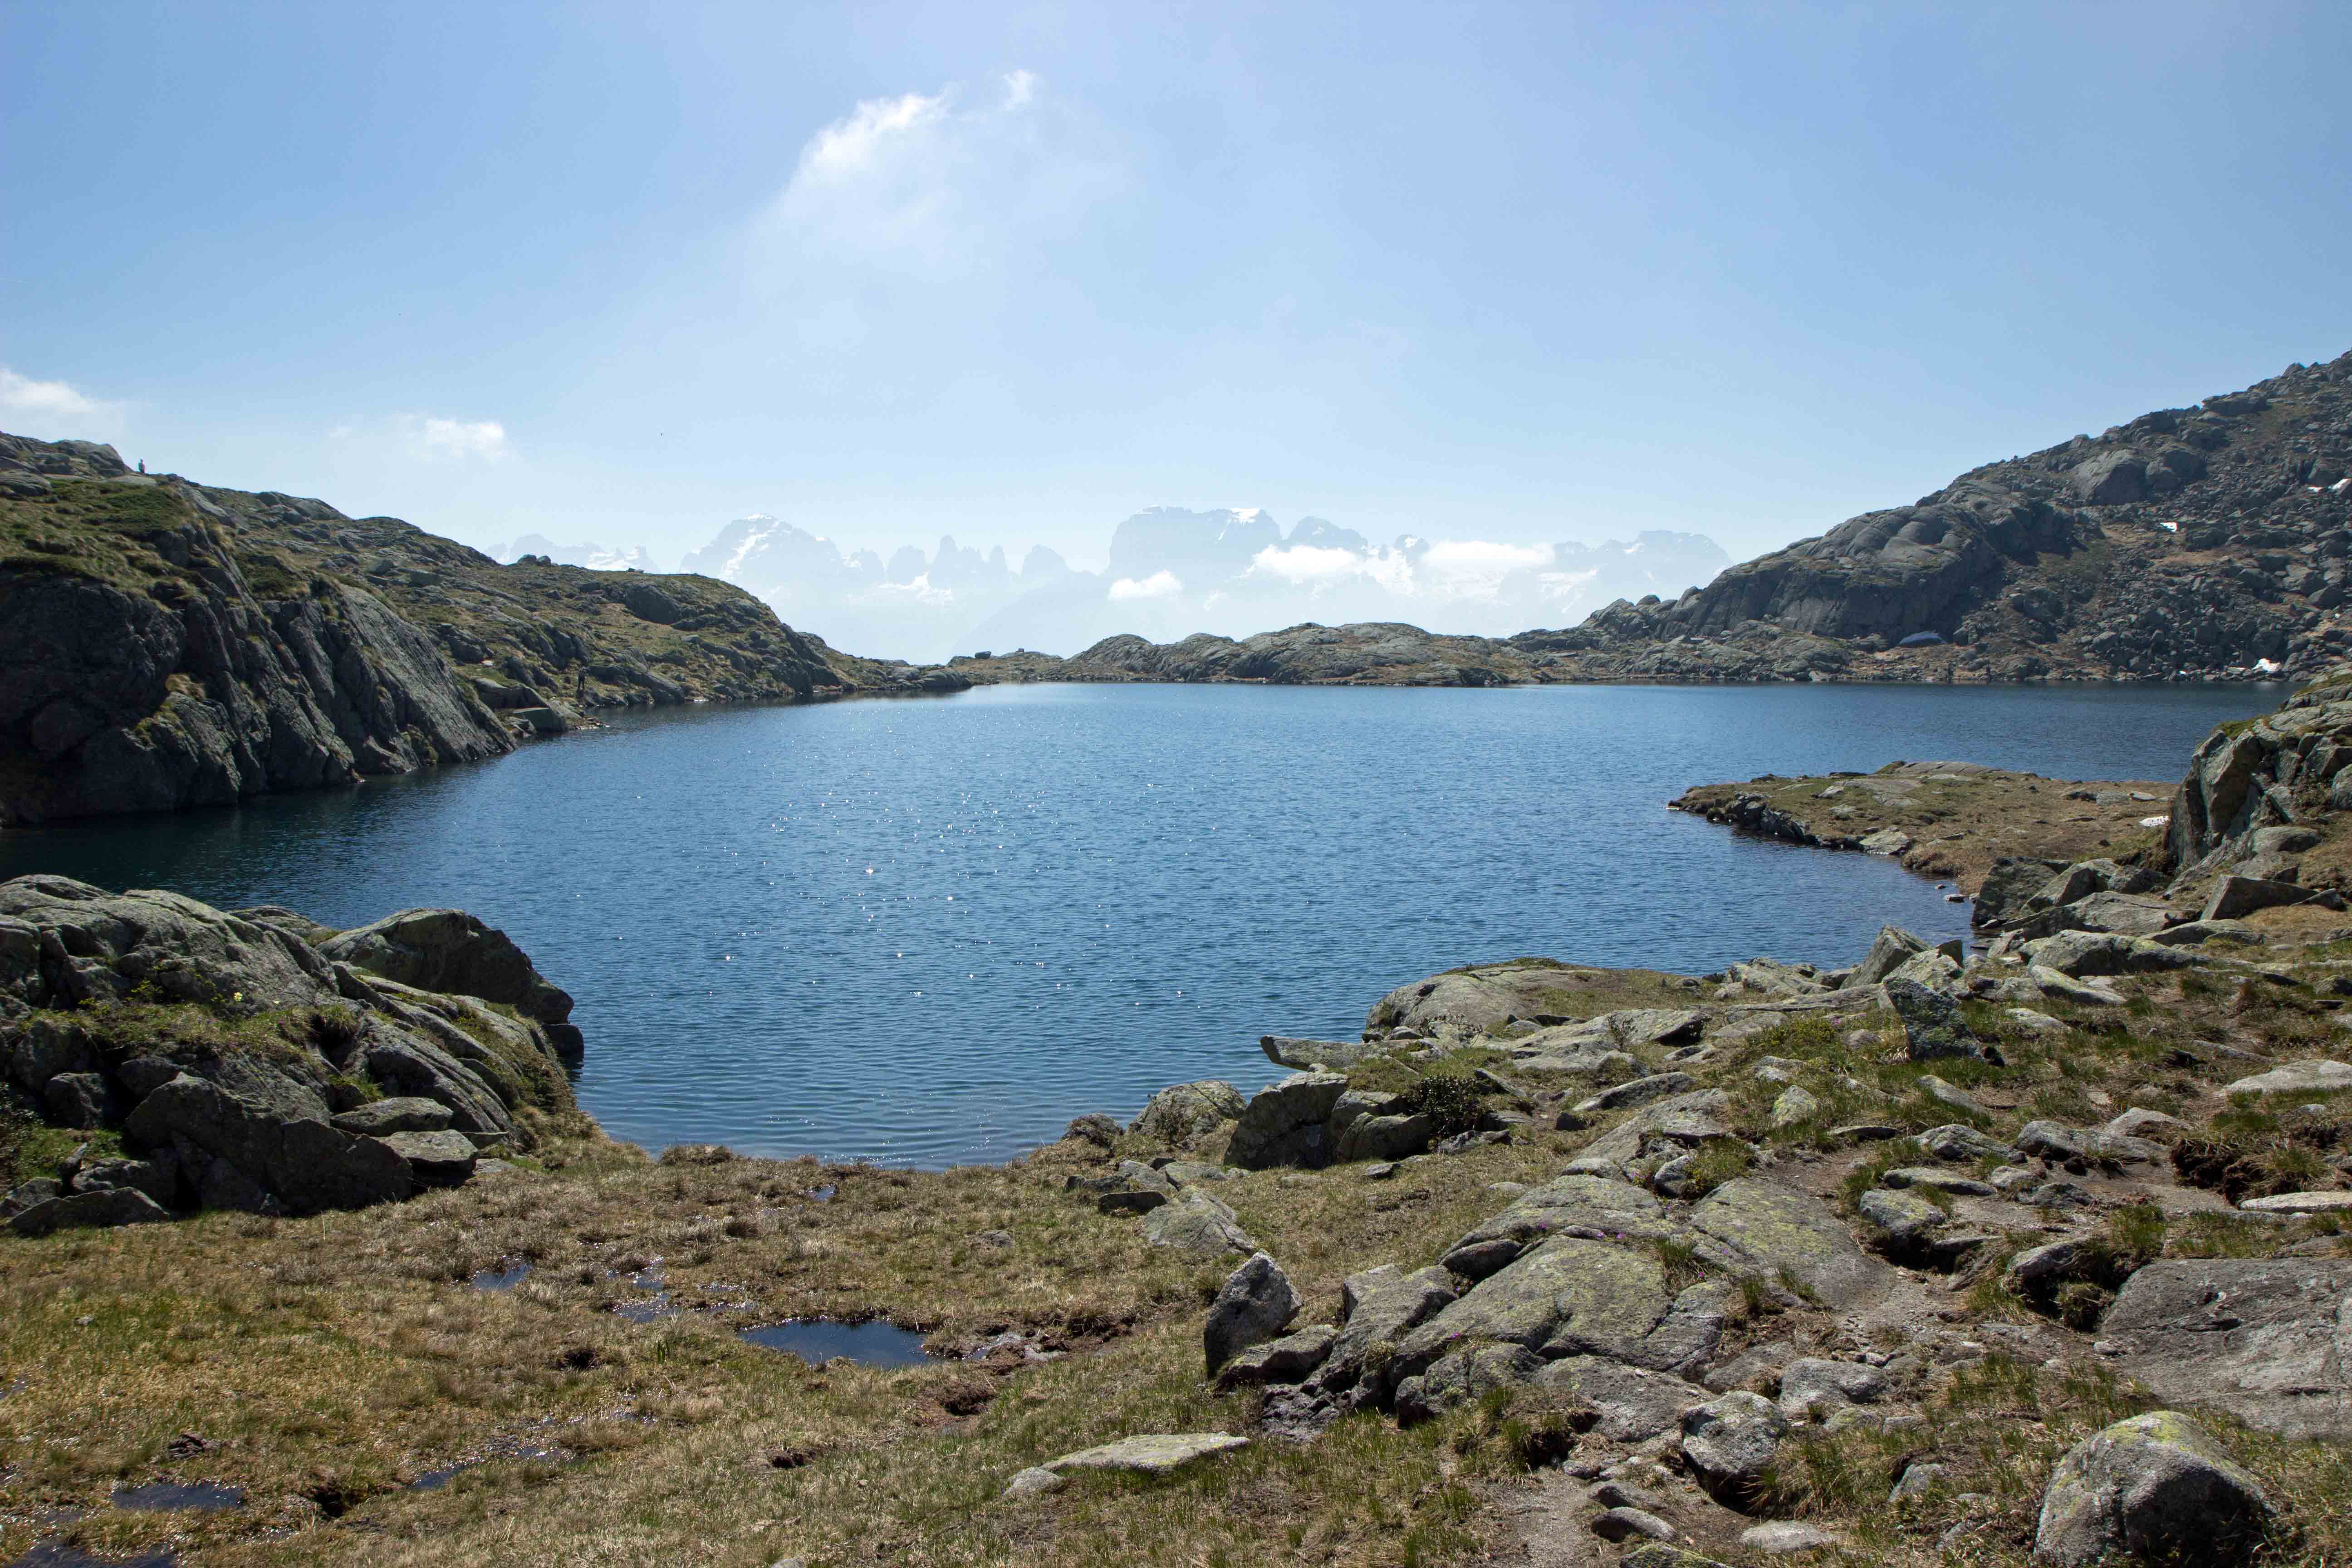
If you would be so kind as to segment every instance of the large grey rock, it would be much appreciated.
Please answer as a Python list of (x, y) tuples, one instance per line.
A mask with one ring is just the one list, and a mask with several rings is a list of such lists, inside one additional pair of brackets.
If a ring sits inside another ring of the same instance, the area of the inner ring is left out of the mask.
[(1245, 1385), (1290, 1384), (1302, 1381), (1321, 1366), (1331, 1353), (1338, 1333), (1331, 1325), (1317, 1324), (1239, 1351), (1224, 1363), (1216, 1374), (1215, 1384), (1220, 1393)]
[(1852, 1405), (1874, 1404), (1885, 1398), (1888, 1385), (1885, 1373), (1865, 1364), (1805, 1357), (1791, 1363), (1783, 1372), (1778, 1408), (1783, 1417), (1794, 1423), (1822, 1418), (1834, 1410)]
[(1966, 1124), (1953, 1123), (1931, 1129), (1918, 1135), (1916, 1141), (1922, 1151), (1939, 1160), (1964, 1163), (1984, 1159), (2010, 1159), (2013, 1152), (2010, 1147), (1995, 1138)]
[(2315, 899), (2315, 891), (2292, 882), (2248, 876), (2227, 875), (2218, 879), (2199, 918), (2202, 921), (2234, 921), (2266, 908), (2303, 904)]
[(1330, 1352), (1314, 1381), (1319, 1387), (1337, 1392), (1349, 1389), (1369, 1379), (1370, 1395), (1377, 1400), (1392, 1385), (1386, 1373), (1397, 1348), (1406, 1335), (1457, 1299), (1450, 1274), (1444, 1268), (1426, 1268), (1408, 1273), (1396, 1265), (1384, 1265), (1347, 1277), (1341, 1288), (1342, 1321)]
[(1232, 1252), (1249, 1253), (1257, 1250), (1257, 1244), (1240, 1225), (1233, 1210), (1195, 1187), (1181, 1190), (1174, 1199), (1145, 1214), (1141, 1227), (1147, 1244), (1206, 1257)]
[(1278, 1065), (1296, 1070), (1318, 1068), (1342, 1071), (1365, 1060), (1386, 1054), (1400, 1047), (1385, 1041), (1349, 1043), (1268, 1035), (1261, 1037), (1260, 1047), (1268, 1058)]
[(496, 1134), (512, 1131), (510, 1109), (483, 1074), (496, 1071), (490, 1049), (474, 1031), (499, 1039), (510, 1055), (555, 1055), (542, 1027), (476, 1010), (462, 1027), (456, 1017), (464, 1011), (460, 1002), (379, 979), (365, 983), (368, 995), (385, 1016), (369, 1019), (356, 1053), (369, 1078), (397, 1097), (431, 1100), (449, 1109), (452, 1127), (469, 1133)]
[(1598, 1354), (1622, 1361), (1639, 1357), (1644, 1339), (1666, 1316), (1675, 1300), (1655, 1251), (1577, 1237), (1554, 1237), (1482, 1282), (1401, 1341), (1394, 1363), (1407, 1375), (1419, 1373), (1458, 1347), (1481, 1343), (1515, 1343), (1550, 1359), (1571, 1354)]
[(1972, 902), (1972, 922), (1979, 927), (1995, 926), (2026, 911), (2027, 900), (2047, 883), (2052, 875), (2064, 868), (2063, 862), (2023, 858), (2002, 858), (1995, 861)]
[(1509, 1206), (1466, 1232), (1441, 1259), (1449, 1269), (1472, 1279), (1484, 1279), (1516, 1258), (1529, 1245), (1548, 1236), (1578, 1229), (1598, 1233), (1665, 1236), (1670, 1230), (1662, 1203), (1655, 1196), (1629, 1183), (1603, 1176), (1570, 1174), (1519, 1194)]
[(1690, 1226), (1723, 1243), (1748, 1270), (1770, 1279), (1785, 1269), (1801, 1286), (1828, 1306), (1843, 1310), (1876, 1300), (1889, 1288), (1893, 1276), (1887, 1266), (1861, 1250), (1844, 1222), (1817, 1197), (1763, 1177), (1744, 1176), (1720, 1185), (1695, 1206), (1689, 1216)]
[(1685, 1411), (1680, 1418), (1683, 1455), (1695, 1479), (1713, 1495), (1737, 1507), (1752, 1500), (1769, 1472), (1780, 1445), (1790, 1426), (1771, 1403), (1753, 1393), (1738, 1389)]
[(1879, 984), (1912, 957), (1927, 950), (1927, 944), (1921, 939), (1899, 928), (1889, 925), (1882, 928), (1864, 959), (1840, 984), (1840, 989), (1858, 989)]
[(1211, 1306), (1202, 1330), (1207, 1374), (1213, 1376), (1234, 1353), (1278, 1337), (1297, 1314), (1301, 1300), (1284, 1271), (1268, 1254), (1256, 1251), (1224, 1280)]
[(2346, 1325), (2352, 1324), (2352, 1260), (2282, 1258), (2169, 1260), (2150, 1264), (2131, 1276), (2100, 1322), (2100, 1346), (2122, 1371), (2172, 1404), (2218, 1405), (2248, 1423), (2297, 1439), (2352, 1440), (2352, 1352)]
[(1950, 1058), (1986, 1059), (1986, 1047), (1962, 1018), (1958, 1004), (1949, 994), (1933, 991), (1913, 981), (1894, 978), (1885, 984), (1886, 994), (1905, 1033), (1907, 1058), (1913, 1061)]
[(51, 1123), (68, 1129), (99, 1129), (112, 1119), (114, 1098), (103, 1075), (91, 1072), (57, 1074), (43, 1088), (43, 1106)]
[(2292, 1061), (2273, 1068), (2233, 1081), (2223, 1091), (2228, 1094), (2248, 1093), (2273, 1094), (2325, 1092), (2352, 1088), (2352, 1065), (2323, 1058), (2306, 1058)]
[(65, 1195), (32, 1205), (15, 1215), (8, 1222), (12, 1233), (22, 1237), (40, 1237), (68, 1227), (109, 1227), (170, 1220), (171, 1215), (144, 1193), (128, 1186)]
[(347, 931), (325, 942), (319, 951), (324, 957), (420, 990), (470, 996), (511, 1005), (544, 1026), (568, 1026), (573, 999), (540, 974), (522, 950), (502, 932), (464, 910), (412, 909)]
[(171, 1148), (157, 1151), (151, 1159), (102, 1158), (87, 1163), (73, 1174), (72, 1190), (83, 1193), (129, 1188), (141, 1192), (163, 1207), (172, 1207), (179, 1202), (180, 1184), (176, 1154)]
[(1225, 1154), (1228, 1163), (1252, 1171), (1286, 1164), (1312, 1168), (1329, 1163), (1336, 1153), (1327, 1123), (1348, 1083), (1343, 1074), (1304, 1070), (1293, 1074), (1253, 1096), (1239, 1120)]
[(140, 1148), (189, 1147), (225, 1164), (290, 1211), (300, 1214), (332, 1208), (354, 1208), (408, 1196), (414, 1183), (408, 1163), (383, 1142), (341, 1131), (321, 1120), (280, 1120), (259, 1106), (204, 1079), (184, 1073), (146, 1097), (124, 1124), (127, 1137)]
[(1864, 1218), (1879, 1228), (1895, 1249), (1908, 1251), (1922, 1247), (1947, 1218), (1942, 1208), (1913, 1191), (1875, 1188), (1863, 1193), (1857, 1205)]
[(379, 1137), (399, 1132), (436, 1132), (451, 1128), (452, 1113), (448, 1107), (434, 1100), (419, 1097), (397, 1096), (373, 1101), (331, 1117), (331, 1124), (346, 1132)]
[(1677, 1071), (1642, 1077), (1612, 1087), (1580, 1102), (1576, 1108), (1580, 1112), (1595, 1113), (1642, 1106), (1691, 1090), (1696, 1087), (1696, 1080), (1688, 1074)]
[(1682, 1409), (1707, 1401), (1709, 1391), (1667, 1373), (1637, 1367), (1600, 1356), (1576, 1355), (1551, 1362), (1536, 1375), (1536, 1383), (1577, 1394), (1599, 1414), (1595, 1430), (1603, 1437), (1627, 1444), (1639, 1444), (1676, 1426)]
[(1154, 1094), (1132, 1123), (1129, 1131), (1172, 1144), (1185, 1144), (1213, 1131), (1224, 1122), (1239, 1120), (1247, 1103), (1233, 1084), (1214, 1079), (1171, 1086)]
[(1338, 1137), (1334, 1157), (1341, 1163), (1400, 1160), (1426, 1151), (1440, 1129), (1435, 1118), (1423, 1113), (1365, 1115), (1352, 1119)]
[(1591, 973), (1542, 962), (1478, 966), (1443, 973), (1395, 989), (1374, 1005), (1366, 1016), (1365, 1032), (1378, 1037), (1402, 1026), (1425, 1036), (1443, 1023), (1472, 1034), (1491, 1034), (1513, 1018), (1544, 1022), (1580, 1016), (1585, 1009), (1576, 1005), (1578, 990), (1593, 983)]
[(2045, 1489), (2036, 1533), (2034, 1558), (2055, 1568), (2091, 1568), (2103, 1563), (2167, 1564), (2181, 1568), (2221, 1568), (2248, 1562), (2272, 1515), (2268, 1500), (2253, 1478), (2231, 1460), (2208, 1433), (2181, 1413), (2164, 1409), (2119, 1421), (2074, 1447), (2061, 1459)]
[(2087, 931), (2069, 931), (2027, 942), (2024, 948), (2032, 964), (2054, 970), (2074, 979), (2180, 969), (2199, 962), (2194, 952), (2137, 936)]
[(473, 1175), (478, 1157), (476, 1147), (464, 1133), (446, 1129), (434, 1131), (398, 1131), (384, 1136), (381, 1142), (407, 1163), (414, 1183), (419, 1186), (453, 1186), (462, 1184)]

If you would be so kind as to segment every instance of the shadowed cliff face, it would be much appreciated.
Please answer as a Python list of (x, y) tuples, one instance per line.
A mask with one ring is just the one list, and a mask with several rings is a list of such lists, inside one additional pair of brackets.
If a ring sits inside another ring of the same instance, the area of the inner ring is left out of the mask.
[(129, 474), (110, 447), (0, 437), (0, 823), (227, 803), (264, 791), (315, 787), (503, 753), (528, 735), (562, 732), (591, 709), (694, 701), (778, 700), (961, 689), (961, 678), (844, 656), (785, 626), (748, 593), (707, 579), (585, 571), (528, 559), (510, 567), (394, 519), (350, 520), (320, 500), (204, 488), (173, 477)]

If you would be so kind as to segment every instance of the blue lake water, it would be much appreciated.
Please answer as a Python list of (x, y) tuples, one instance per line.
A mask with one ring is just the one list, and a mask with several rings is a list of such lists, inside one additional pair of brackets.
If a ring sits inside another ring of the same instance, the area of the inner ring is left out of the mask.
[(0, 877), (54, 870), (108, 886), (170, 887), (225, 907), (277, 901), (344, 927), (408, 906), (461, 906), (508, 930), (577, 1002), (588, 1048), (578, 1090), (612, 1134), (649, 1145), (719, 1141), (746, 1152), (935, 1164), (1009, 1158), (1088, 1110), (1131, 1115), (1159, 1086), (1220, 1076), (1250, 1091), (1277, 1074), (1254, 1043), (1265, 1032), (1352, 1038), (1381, 994), (1444, 967), (1526, 954), (1701, 973), (1748, 956), (1851, 963), (1886, 921), (1936, 939), (1965, 932), (1965, 909), (1890, 862), (1752, 841), (1663, 806), (1696, 783), (1956, 758), (2063, 776), (2173, 779), (2212, 724), (2275, 706), (2277, 688), (1603, 687), (1448, 690), (1127, 686), (993, 688), (944, 700), (641, 713), (494, 762), (226, 809), (0, 835)]

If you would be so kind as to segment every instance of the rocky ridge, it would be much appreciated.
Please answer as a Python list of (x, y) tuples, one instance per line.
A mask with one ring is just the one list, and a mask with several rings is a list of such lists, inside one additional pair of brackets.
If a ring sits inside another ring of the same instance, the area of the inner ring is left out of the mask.
[(785, 625), (749, 593), (709, 579), (588, 571), (529, 557), (509, 566), (393, 518), (350, 519), (323, 501), (130, 472), (110, 447), (0, 436), (0, 824), (232, 802), (265, 791), (318, 787), (502, 753), (528, 737), (562, 732), (600, 708), (703, 701), (786, 700), (962, 689), (961, 675), (844, 656)]
[(1140, 680), (1476, 686), (1513, 682), (1876, 680), (1995, 681), (2297, 678), (2352, 650), (2352, 626), (2339, 623), (2352, 565), (2352, 353), (2184, 407), (2154, 411), (2102, 433), (1975, 468), (1912, 504), (1870, 512), (1727, 571), (1674, 599), (1618, 600), (1573, 626), (1496, 638), (1438, 636), (1406, 625), (1300, 626), (1237, 641), (1202, 635), (1169, 644), (1111, 637), (1066, 659), (1024, 650), (951, 661), (972, 681)]

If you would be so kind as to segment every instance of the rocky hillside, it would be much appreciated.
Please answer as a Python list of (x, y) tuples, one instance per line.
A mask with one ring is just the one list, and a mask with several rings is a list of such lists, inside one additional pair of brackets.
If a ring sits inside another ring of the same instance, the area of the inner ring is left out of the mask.
[(782, 700), (961, 689), (961, 676), (842, 655), (784, 625), (750, 594), (708, 578), (585, 571), (530, 557), (510, 566), (392, 518), (348, 519), (326, 502), (128, 472), (110, 447), (0, 436), (0, 823), (227, 803), (263, 791), (314, 787), (501, 753), (529, 735), (560, 732), (598, 708), (696, 701)]
[(1201, 636), (1160, 646), (1132, 637), (1109, 637), (1067, 661), (1028, 652), (954, 661), (974, 681), (1125, 679), (1435, 685), (1624, 680), (1958, 680), (2253, 679), (2305, 675), (2352, 651), (2352, 623), (2339, 622), (2352, 559), (2352, 353), (2185, 407), (2156, 411), (2102, 433), (1974, 469), (1913, 504), (1871, 512), (1726, 572), (1674, 600), (1616, 601), (1574, 626), (1501, 637), (1439, 637), (1402, 625), (1303, 626), (1242, 640)]
[(2184, 407), (2154, 411), (2102, 433), (1973, 469), (1913, 504), (1874, 512), (1733, 569), (1672, 603), (1617, 604), (1568, 632), (1524, 634), (1513, 645), (1558, 656), (1563, 668), (1591, 677), (1918, 676), (2002, 680), (2059, 676), (2158, 679), (2245, 672), (2265, 662), (2291, 676), (2319, 668), (2352, 644), (2352, 628), (2338, 625), (2352, 542), (2352, 353)]

